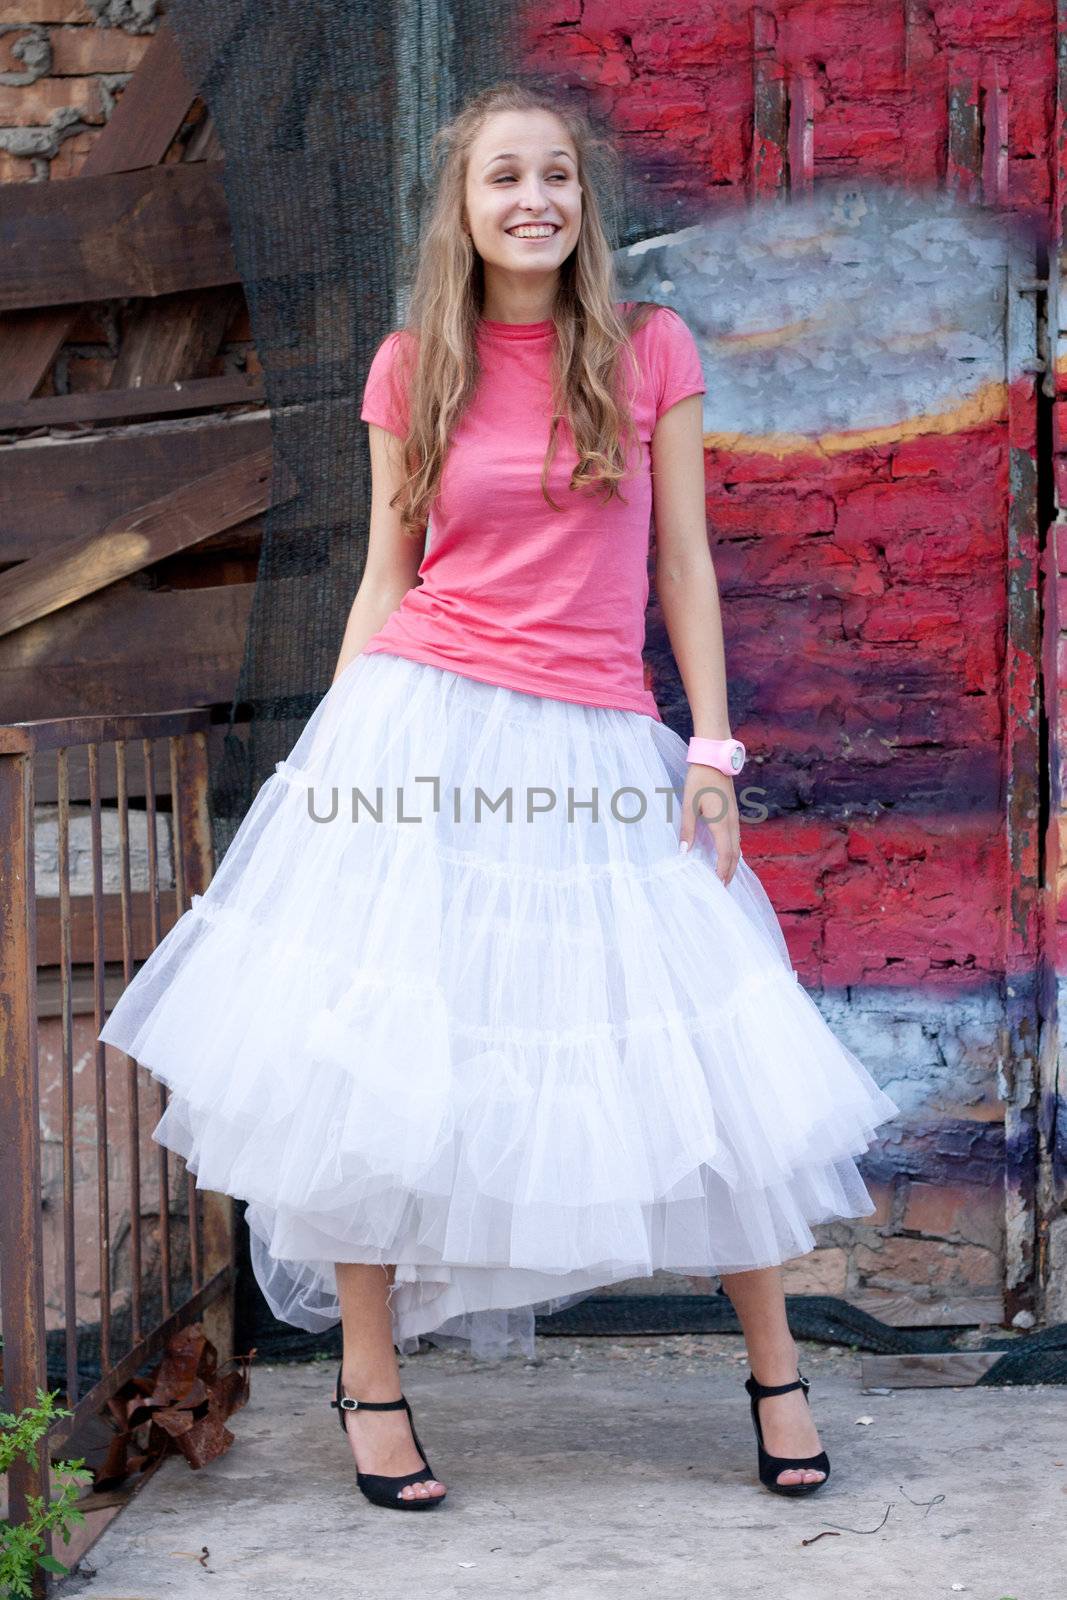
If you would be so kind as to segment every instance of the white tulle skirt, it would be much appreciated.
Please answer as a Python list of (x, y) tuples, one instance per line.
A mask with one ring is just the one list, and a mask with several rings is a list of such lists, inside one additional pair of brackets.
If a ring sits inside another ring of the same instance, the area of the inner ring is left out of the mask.
[(743, 856), (728, 887), (716, 877), (714, 844), (702, 819), (690, 854), (677, 850), (687, 745), (672, 729), (643, 714), (529, 695), (387, 653), (356, 656), (319, 703), (289, 755), (261, 787), (206, 892), (194, 900), (124, 990), (99, 1037), (133, 1056), (171, 1091), (152, 1138), (181, 1154), (199, 1187), (246, 1199), (253, 1271), (274, 1315), (298, 1327), (321, 1331), (340, 1320), (334, 1262), (395, 1263), (390, 1303), (397, 1347), (409, 1353), (422, 1335), (490, 1357), (533, 1348), (533, 1314), (566, 1306), (600, 1286), (666, 1271), (702, 1275), (770, 1266), (813, 1249), (812, 1224), (874, 1211), (854, 1159), (899, 1109), (831, 1030), (797, 979), (772, 904)]

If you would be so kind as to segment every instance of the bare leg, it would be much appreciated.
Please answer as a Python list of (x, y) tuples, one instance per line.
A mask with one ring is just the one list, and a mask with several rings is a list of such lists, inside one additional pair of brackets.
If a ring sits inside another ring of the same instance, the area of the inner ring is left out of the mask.
[[(343, 1331), (342, 1383), (346, 1395), (361, 1400), (380, 1401), (398, 1399), (402, 1391), (387, 1296), (396, 1268), (354, 1263), (335, 1263)], [(397, 1477), (420, 1469), (425, 1465), (414, 1444), (405, 1410), (381, 1412), (357, 1410), (344, 1413), (349, 1442), (359, 1471)], [(434, 1479), (404, 1487), (402, 1498), (439, 1498), (446, 1486)]]
[[(752, 1374), (762, 1384), (775, 1385), (796, 1380), (798, 1353), (787, 1322), (781, 1268), (777, 1266), (724, 1275), (720, 1278), (741, 1322)], [(767, 1451), (771, 1454), (796, 1457), (816, 1454), (822, 1447), (803, 1392), (799, 1388), (785, 1394), (763, 1398), (758, 1403), (758, 1413)], [(777, 1482), (784, 1484), (821, 1481), (825, 1475), (820, 1469), (783, 1469), (777, 1476)]]

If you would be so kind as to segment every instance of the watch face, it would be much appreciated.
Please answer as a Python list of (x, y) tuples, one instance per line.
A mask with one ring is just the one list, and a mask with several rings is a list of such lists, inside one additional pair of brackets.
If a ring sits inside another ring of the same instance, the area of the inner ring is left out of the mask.
[(744, 763), (744, 755), (741, 748), (735, 747), (731, 755), (731, 765), (734, 772), (739, 771)]

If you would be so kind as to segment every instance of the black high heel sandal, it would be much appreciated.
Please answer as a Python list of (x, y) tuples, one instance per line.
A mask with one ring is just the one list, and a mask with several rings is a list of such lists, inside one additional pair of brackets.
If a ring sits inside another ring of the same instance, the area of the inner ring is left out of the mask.
[(425, 1463), (424, 1468), (405, 1475), (389, 1476), (356, 1472), (357, 1484), (366, 1498), (376, 1505), (401, 1509), (423, 1510), (434, 1507), (447, 1497), (447, 1493), (421, 1498), (403, 1498), (400, 1492), (407, 1485), (436, 1479), (415, 1429), (411, 1408), (405, 1396), (386, 1402), (357, 1401), (343, 1393), (341, 1366), (337, 1374), (336, 1397), (329, 1405), (338, 1409), (341, 1429), (347, 1434), (345, 1412), (360, 1409), (380, 1411), (406, 1409), (414, 1443)]
[[(758, 1469), (760, 1481), (769, 1489), (780, 1494), (794, 1496), (806, 1494), (822, 1488), (828, 1480), (830, 1469), (829, 1459), (825, 1450), (806, 1458), (784, 1458), (771, 1455), (765, 1450), (757, 1403), (761, 1397), (785, 1393), (799, 1387), (807, 1400), (810, 1381), (801, 1375), (798, 1367), (798, 1379), (791, 1382), (773, 1386), (761, 1385), (750, 1372), (745, 1387), (750, 1397), (750, 1407), (758, 1448)], [(782, 1484), (776, 1481), (778, 1473), (787, 1469), (808, 1468), (821, 1471), (826, 1475), (817, 1481)]]

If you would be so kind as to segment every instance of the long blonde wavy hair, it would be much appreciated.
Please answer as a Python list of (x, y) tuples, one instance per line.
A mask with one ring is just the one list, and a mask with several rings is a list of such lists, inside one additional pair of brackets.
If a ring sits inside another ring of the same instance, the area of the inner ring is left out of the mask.
[(407, 396), (410, 423), (402, 449), (404, 480), (394, 499), (407, 534), (422, 537), (437, 493), (449, 442), (476, 389), (480, 373), (476, 333), (484, 296), (484, 266), (470, 236), (462, 226), (469, 148), (487, 118), (500, 111), (549, 111), (565, 126), (575, 146), (583, 212), (576, 246), (562, 266), (552, 317), (556, 334), (552, 366), (552, 413), (549, 440), (541, 475), (541, 490), (547, 502), (558, 510), (546, 487), (563, 417), (570, 425), (578, 459), (568, 486), (573, 491), (592, 489), (624, 500), (618, 485), (627, 474), (627, 450), (637, 442), (632, 415), (618, 385), (619, 362), (626, 353), (637, 376), (637, 359), (629, 338), (657, 308), (655, 302), (635, 301), (620, 317), (614, 264), (600, 194), (618, 164), (612, 143), (596, 133), (586, 115), (550, 94), (515, 81), (504, 81), (475, 94), (431, 139), (431, 154), (438, 176), (420, 243), (405, 325), (398, 343), (397, 378)]

